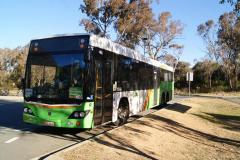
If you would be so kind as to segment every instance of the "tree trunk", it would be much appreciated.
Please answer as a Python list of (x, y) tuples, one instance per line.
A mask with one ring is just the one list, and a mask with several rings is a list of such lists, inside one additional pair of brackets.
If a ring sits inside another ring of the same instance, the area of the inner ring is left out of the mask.
[(211, 90), (212, 86), (212, 80), (211, 82), (212, 75), (209, 75), (209, 87)]
[(235, 76), (234, 74), (235, 78), (235, 85), (234, 88), (236, 92), (238, 88), (238, 69), (236, 65), (235, 70)]
[(229, 76), (229, 81), (230, 89), (232, 90), (233, 89), (232, 82), (231, 78)]

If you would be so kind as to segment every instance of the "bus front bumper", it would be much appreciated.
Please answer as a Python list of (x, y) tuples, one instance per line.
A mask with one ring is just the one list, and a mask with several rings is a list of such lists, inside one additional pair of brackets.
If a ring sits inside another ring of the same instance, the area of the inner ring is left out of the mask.
[(27, 114), (24, 113), (23, 116), (23, 120), (25, 123), (36, 124), (34, 125), (49, 126), (54, 127), (71, 128), (93, 128), (93, 121), (91, 124), (87, 123), (87, 125), (83, 122), (86, 120), (82, 119), (74, 119), (60, 120), (56, 120), (50, 119), (52, 120), (42, 119), (42, 118)]

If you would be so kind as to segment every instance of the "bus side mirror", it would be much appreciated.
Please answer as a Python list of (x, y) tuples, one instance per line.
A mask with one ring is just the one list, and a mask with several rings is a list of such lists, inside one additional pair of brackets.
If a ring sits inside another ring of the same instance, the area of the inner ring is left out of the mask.
[(85, 58), (86, 62), (90, 62), (91, 60), (91, 56), (92, 52), (90, 48), (87, 52), (86, 57)]

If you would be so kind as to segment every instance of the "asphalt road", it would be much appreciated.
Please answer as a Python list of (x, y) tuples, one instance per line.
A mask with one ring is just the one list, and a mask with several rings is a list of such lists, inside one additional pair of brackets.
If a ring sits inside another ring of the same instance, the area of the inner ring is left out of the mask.
[(240, 97), (228, 97), (224, 98), (226, 97), (221, 97), (221, 99), (225, 99), (224, 100), (238, 104), (240, 104)]

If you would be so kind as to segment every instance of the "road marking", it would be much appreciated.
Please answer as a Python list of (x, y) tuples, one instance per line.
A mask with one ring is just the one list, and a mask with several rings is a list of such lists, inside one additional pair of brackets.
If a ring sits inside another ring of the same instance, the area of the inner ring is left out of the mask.
[(30, 132), (34, 129), (28, 128), (23, 128), (21, 129), (15, 129), (12, 131), (17, 132)]
[(19, 139), (19, 137), (15, 137), (11, 139), (10, 139), (4, 142), (7, 144), (12, 142), (18, 139)]
[(26, 133), (30, 133), (35, 130), (33, 129), (35, 128), (29, 128), (15, 129), (3, 127), (0, 127), (0, 134), (3, 133), (7, 133), (11, 132), (9, 133), (14, 132), (20, 133), (18, 132), (22, 133), (22, 132)]
[(20, 132), (20, 130), (16, 129), (12, 130), (15, 132)]

